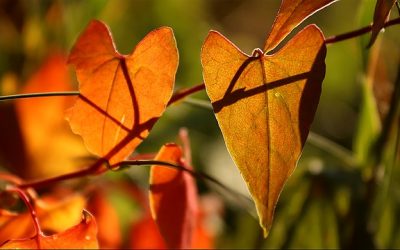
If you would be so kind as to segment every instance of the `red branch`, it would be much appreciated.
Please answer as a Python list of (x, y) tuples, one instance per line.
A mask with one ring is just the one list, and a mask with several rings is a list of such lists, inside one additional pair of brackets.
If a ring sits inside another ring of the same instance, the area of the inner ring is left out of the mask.
[(14, 186), (6, 186), (6, 191), (17, 193), (18, 195), (25, 204), (27, 207), (29, 211), (32, 218), (35, 230), (35, 234), (34, 238), (36, 239), (36, 242), (39, 250), (40, 248), (41, 250), (39, 236), (44, 234), (43, 233), (42, 230), (41, 230), (39, 222), (37, 217), (36, 212), (30, 202), (30, 199), (26, 193), (22, 190), (21, 189)]
[(204, 89), (205, 89), (205, 87), (204, 83), (202, 83), (197, 85), (196, 85), (192, 87), (185, 89), (182, 90), (175, 93), (170, 100), (167, 105), (168, 106), (169, 106), (174, 103), (190, 95), (200, 91)]
[(47, 186), (54, 183), (71, 179), (78, 178), (91, 175), (100, 174), (108, 170), (107, 169), (107, 168), (102, 169), (102, 165), (106, 163), (103, 159), (99, 159), (93, 164), (89, 167), (84, 169), (58, 176), (45, 179), (31, 182), (29, 182), (18, 185), (19, 188), (39, 188)]
[[(367, 26), (353, 31), (338, 35), (326, 38), (325, 41), (326, 44), (336, 43), (345, 40), (350, 39), (355, 37), (360, 36), (369, 32), (372, 30), (372, 24)], [(385, 23), (383, 27), (387, 27), (392, 26), (398, 24), (400, 24), (400, 18), (396, 18)]]

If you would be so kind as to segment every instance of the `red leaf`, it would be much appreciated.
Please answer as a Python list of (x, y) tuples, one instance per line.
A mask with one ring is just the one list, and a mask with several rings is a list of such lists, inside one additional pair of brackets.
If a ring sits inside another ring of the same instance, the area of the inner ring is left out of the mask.
[(155, 222), (152, 217), (148, 213), (138, 222), (133, 224), (131, 229), (130, 236), (130, 243), (129, 247), (133, 249), (166, 249), (166, 246), (163, 237), (162, 237), (158, 228)]
[[(189, 248), (192, 243), (193, 233), (195, 229), (196, 217), (198, 209), (198, 199), (194, 180), (188, 173), (181, 171), (160, 166), (152, 166), (150, 174), (150, 206), (152, 214), (168, 247), (173, 248)], [(174, 144), (168, 144), (162, 147), (155, 159), (156, 160), (169, 162), (175, 164), (180, 164), (180, 160), (182, 156), (182, 152), (181, 148)]]

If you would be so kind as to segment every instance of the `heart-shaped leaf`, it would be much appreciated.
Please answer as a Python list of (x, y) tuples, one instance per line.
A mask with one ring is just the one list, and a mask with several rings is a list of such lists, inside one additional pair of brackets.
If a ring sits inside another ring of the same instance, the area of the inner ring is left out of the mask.
[(91, 152), (108, 160), (112, 164), (116, 164), (127, 157), (149, 133), (151, 128), (164, 111), (172, 94), (175, 76), (178, 64), (178, 54), (172, 30), (167, 27), (162, 27), (151, 32), (139, 43), (131, 54), (126, 56), (119, 54), (116, 50), (109, 31), (106, 25), (98, 21), (92, 21), (77, 41), (69, 57), (69, 62), (75, 65), (80, 88), (80, 95), (68, 115), (68, 119), (74, 132), (81, 135), (86, 145)]
[(227, 39), (217, 32), (210, 32), (202, 48), (201, 58), (203, 69), (203, 74), (207, 93), (212, 102), (213, 108), (228, 149), (243, 177), (255, 202), (261, 225), (266, 236), (271, 226), (275, 206), (284, 184), (295, 168), (305, 142), (318, 104), (321, 91), (321, 84), (325, 74), (325, 65), (324, 61), (326, 50), (323, 34), (315, 25), (310, 25), (301, 31), (280, 50), (272, 55), (265, 55), (261, 50), (255, 50), (252, 56), (247, 56), (236, 47)]

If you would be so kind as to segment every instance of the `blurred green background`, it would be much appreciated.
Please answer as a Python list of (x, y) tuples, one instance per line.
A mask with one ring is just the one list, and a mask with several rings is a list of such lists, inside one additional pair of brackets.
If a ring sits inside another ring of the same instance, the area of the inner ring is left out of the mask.
[[(371, 49), (367, 49), (369, 35), (329, 45), (326, 61), (327, 67), (320, 104), (312, 128), (313, 133), (309, 138), (295, 173), (289, 180), (282, 194), (276, 210), (275, 220), (269, 238), (263, 240), (257, 219), (244, 209), (248, 205), (227, 195), (221, 195), (225, 205), (224, 219), (217, 238), (217, 247), (228, 248), (318, 248), (361, 247), (400, 248), (400, 228), (399, 111), (397, 107), (393, 124), (385, 125), (388, 112), (397, 100), (390, 102), (395, 84), (399, 85), (400, 37), (399, 26), (394, 26), (386, 30)], [(54, 50), (61, 50), (67, 54), (78, 36), (92, 19), (102, 20), (109, 25), (119, 52), (129, 54), (137, 42), (153, 29), (162, 26), (173, 27), (179, 49), (180, 59), (175, 89), (193, 86), (202, 82), (200, 55), (201, 46), (209, 30), (217, 30), (227, 37), (246, 53), (250, 54), (254, 48), (262, 46), (281, 1), (263, 0), (115, 0), (111, 1), (99, 0), (40, 1), (36, 0), (0, 0), (0, 91), (2, 95), (18, 93), (20, 86), (9, 85), (10, 80), (23, 83), (39, 66), (45, 57)], [(177, 141), (178, 128), (185, 127), (189, 129), (195, 168), (205, 171), (236, 191), (247, 195), (246, 187), (229, 156), (211, 109), (193, 104), (194, 100), (171, 106), (155, 126), (150, 135), (137, 150), (142, 153), (156, 152), (163, 143)], [(317, 23), (327, 38), (371, 24), (376, 0), (347, 0), (335, 3), (311, 17), (296, 30), (310, 23)], [(134, 169), (124, 172), (141, 185), (147, 186), (147, 170)], [(203, 182), (199, 182), (200, 193), (215, 192), (216, 188)], [(204, 91), (189, 98), (208, 101)], [(398, 17), (398, 11), (392, 11), (392, 18)]]

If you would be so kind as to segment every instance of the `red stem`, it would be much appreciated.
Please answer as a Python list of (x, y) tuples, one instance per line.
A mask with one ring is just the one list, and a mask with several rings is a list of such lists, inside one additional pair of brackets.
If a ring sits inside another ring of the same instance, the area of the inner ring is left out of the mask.
[[(325, 39), (325, 43), (328, 44), (334, 43), (349, 39), (359, 36), (360, 36), (369, 32), (372, 30), (372, 24), (367, 26), (353, 31), (338, 35), (329, 37)], [(383, 27), (387, 27), (392, 26), (398, 24), (400, 24), (400, 18), (396, 18), (385, 23)]]
[(185, 89), (182, 90), (175, 93), (170, 100), (167, 105), (168, 106), (169, 106), (174, 103), (192, 94), (202, 90), (206, 88), (205, 87), (204, 83), (203, 83), (196, 85), (192, 87)]
[(99, 159), (91, 166), (85, 169), (79, 170), (75, 172), (69, 173), (62, 175), (45, 179), (26, 183), (19, 185), (18, 186), (18, 187), (23, 189), (28, 188), (39, 188), (47, 186), (54, 183), (67, 180), (86, 176), (96, 174), (100, 174), (106, 171), (107, 171), (107, 169), (101, 170), (101, 165), (105, 163), (103, 159)]
[(21, 189), (14, 186), (6, 186), (6, 191), (17, 193), (18, 195), (25, 204), (27, 207), (30, 213), (31, 217), (32, 218), (35, 230), (35, 236), (38, 248), (39, 249), (41, 248), (40, 245), (39, 235), (43, 235), (43, 233), (40, 227), (39, 221), (37, 216), (36, 213), (36, 212), (30, 202), (30, 199), (26, 193), (22, 190)]

